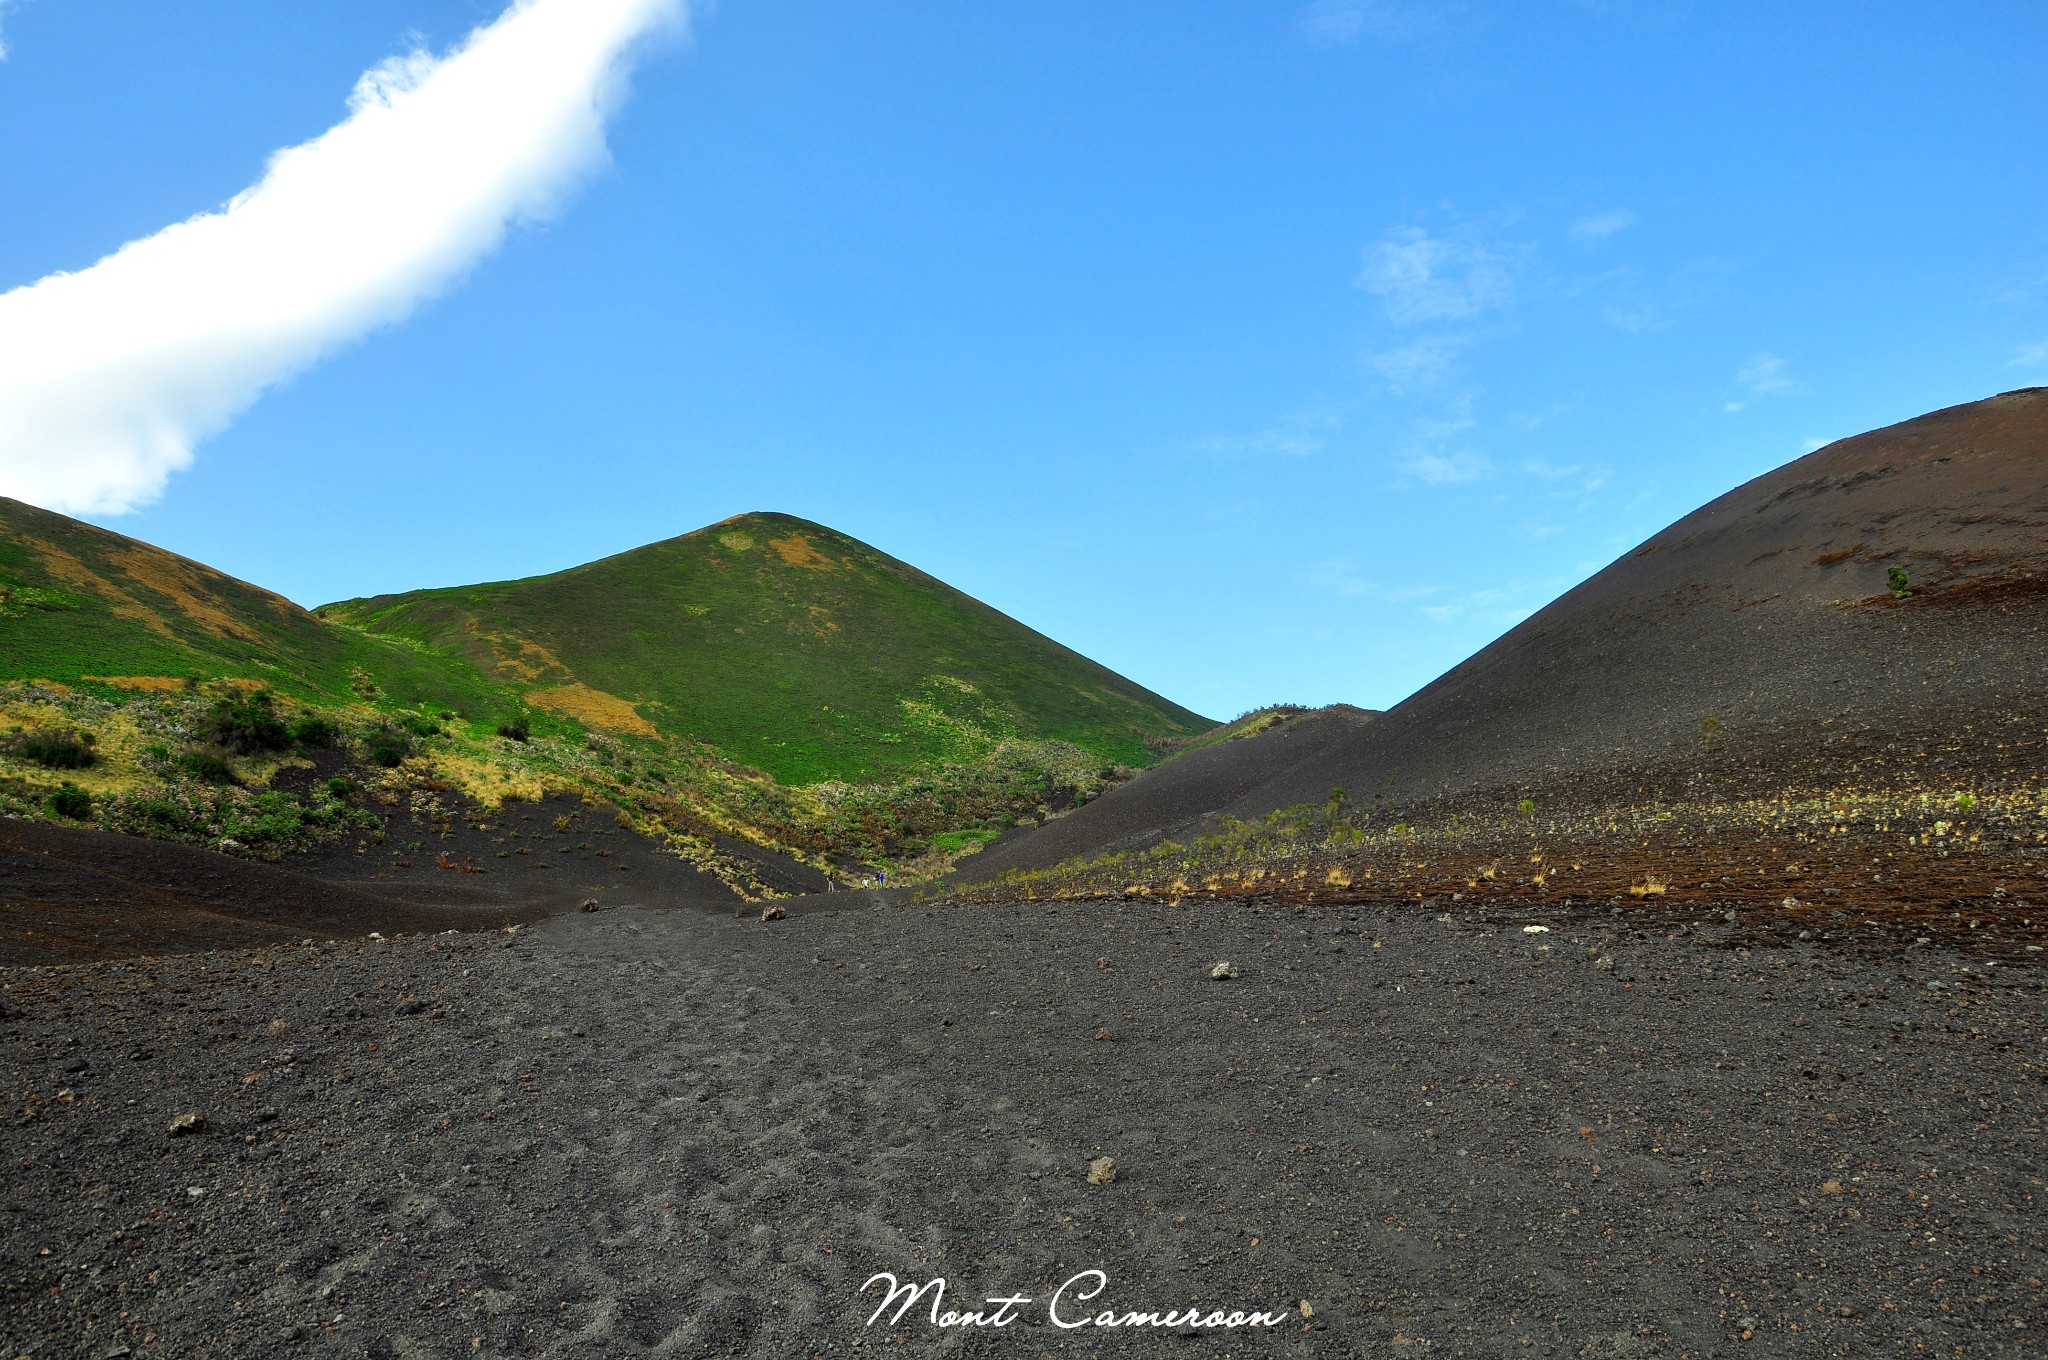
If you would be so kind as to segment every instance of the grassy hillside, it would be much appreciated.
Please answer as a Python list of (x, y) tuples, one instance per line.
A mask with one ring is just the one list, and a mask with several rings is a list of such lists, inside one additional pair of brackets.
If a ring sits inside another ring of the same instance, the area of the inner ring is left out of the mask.
[(80, 823), (270, 858), (352, 835), (364, 853), (379, 844), (388, 809), (466, 796), (477, 809), (557, 793), (581, 794), (751, 896), (767, 894), (733, 841), (768, 848), (849, 881), (882, 866), (901, 882), (938, 873), (1011, 826), (1043, 820), (1094, 797), (1206, 723), (903, 564), (815, 525), (758, 515), (548, 578), (331, 605), (322, 617), (195, 561), (19, 502), (0, 500), (0, 813)]
[(38, 679), (132, 690), (167, 689), (184, 680), (243, 679), (298, 698), (343, 703), (371, 699), (488, 712), (518, 700), (463, 659), (331, 627), (282, 597), (151, 545), (7, 498), (0, 498), (0, 679)]
[(782, 514), (752, 514), (549, 576), (340, 602), (316, 611), (322, 619), (463, 658), (539, 707), (615, 733), (683, 737), (705, 742), (788, 785), (884, 779), (980, 756), (1005, 739), (1060, 740), (1114, 763), (1150, 764), (1146, 738), (1190, 736), (1214, 725), (900, 561), (830, 529)]

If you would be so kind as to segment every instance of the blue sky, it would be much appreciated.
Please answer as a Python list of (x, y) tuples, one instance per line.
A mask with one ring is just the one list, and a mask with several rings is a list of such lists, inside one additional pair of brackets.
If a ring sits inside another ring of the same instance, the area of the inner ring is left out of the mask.
[[(314, 604), (338, 597), (549, 571), (758, 508), (821, 520), (898, 555), (1189, 706), (1222, 717), (1266, 701), (1393, 703), (1695, 504), (1831, 439), (2048, 378), (2047, 13), (2038, 4), (1338, 3), (836, 4), (729, 0), (635, 47), (630, 89), (604, 129), (610, 156), (412, 303), (265, 391), (135, 512), (87, 516)], [(485, 0), (358, 0), (346, 6), (21, 0), (0, 11), (0, 291), (76, 270), (255, 185), (271, 155), (340, 123), (361, 73), (417, 45), (439, 53), (504, 10)]]

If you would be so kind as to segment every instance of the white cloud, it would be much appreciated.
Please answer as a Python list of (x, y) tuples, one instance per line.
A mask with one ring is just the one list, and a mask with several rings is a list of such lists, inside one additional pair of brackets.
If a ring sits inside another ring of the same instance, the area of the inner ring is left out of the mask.
[(1437, 237), (1416, 226), (1398, 229), (1365, 249), (1363, 269), (1353, 282), (1381, 298), (1388, 320), (1401, 325), (1471, 319), (1488, 311), (1506, 307), (1513, 300), (1516, 253), (1487, 245), (1472, 231), (1460, 229)]
[(1494, 475), (1493, 464), (1485, 456), (1469, 452), (1458, 452), (1450, 454), (1422, 454), (1409, 457), (1400, 464), (1402, 471), (1419, 480), (1432, 485), (1468, 483), (1490, 478)]
[(0, 296), (0, 493), (73, 512), (122, 512), (159, 496), (169, 475), (189, 465), (195, 443), (222, 428), (267, 389), (368, 330), (398, 321), (494, 248), (511, 222), (544, 215), (605, 155), (603, 132), (638, 39), (686, 14), (684, 0), (518, 0), (442, 58), (416, 51), (365, 73), (349, 100), (349, 117), (317, 139), (275, 154), (261, 181), (219, 210), (173, 225), (76, 273), (58, 273)]
[(1635, 214), (1626, 210), (1616, 209), (1587, 215), (1575, 222), (1570, 229), (1572, 235), (1585, 239), (1598, 240), (1612, 236), (1634, 225), (1639, 220)]
[(2015, 368), (2048, 366), (2048, 340), (2021, 349), (2006, 366)]
[(1559, 467), (1537, 459), (1530, 459), (1521, 464), (1523, 471), (1542, 480), (1556, 482), (1575, 476), (1582, 470), (1579, 464)]

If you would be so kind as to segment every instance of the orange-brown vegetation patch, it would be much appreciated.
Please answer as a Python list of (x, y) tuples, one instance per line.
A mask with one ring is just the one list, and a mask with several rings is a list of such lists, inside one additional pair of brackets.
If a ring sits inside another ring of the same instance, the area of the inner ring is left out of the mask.
[(656, 728), (627, 700), (577, 682), (528, 692), (526, 698), (535, 706), (570, 717), (592, 727), (650, 737), (657, 735)]
[[(109, 559), (138, 584), (170, 600), (185, 616), (214, 635), (256, 642), (257, 636), (246, 625), (222, 609), (210, 595), (217, 587), (216, 583), (230, 580), (177, 556), (141, 545), (137, 545), (112, 552)], [(269, 596), (274, 608), (282, 603), (288, 613), (296, 609), (275, 596)]]
[(136, 622), (169, 639), (176, 640), (176, 635), (158, 613), (133, 597), (116, 584), (95, 572), (77, 557), (59, 545), (43, 540), (29, 540), (53, 576), (76, 588), (91, 592), (107, 602), (115, 615)]
[(515, 634), (486, 632), (478, 619), (473, 617), (467, 621), (466, 630), (489, 650), (491, 669), (500, 677), (530, 684), (549, 679), (568, 679), (573, 672), (546, 646)]
[(831, 572), (837, 569), (837, 565), (829, 558), (819, 552), (806, 536), (800, 533), (795, 533), (785, 538), (769, 540), (770, 545), (787, 565), (812, 570)]

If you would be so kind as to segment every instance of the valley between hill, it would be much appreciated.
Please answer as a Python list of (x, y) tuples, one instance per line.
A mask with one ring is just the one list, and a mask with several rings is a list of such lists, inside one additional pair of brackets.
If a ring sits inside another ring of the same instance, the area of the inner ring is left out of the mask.
[[(839, 910), (820, 906), (776, 923), (652, 906), (559, 916), (533, 929), (254, 949), (4, 973), (0, 1076), (12, 1117), (0, 1218), (0, 1342), (31, 1355), (530, 1356), (1142, 1355), (1678, 1357), (1738, 1354), (2036, 1356), (2041, 1352), (2043, 975), (1845, 929), (1826, 942), (1724, 923), (1720, 903), (1591, 911), (1193, 902)], [(1048, 1323), (1048, 1296), (1085, 1269), (1105, 1271), (1115, 1309), (1266, 1309), (1286, 1319), (1274, 1330), (1060, 1328)], [(937, 1329), (923, 1306), (869, 1327), (877, 1272), (949, 1282), (948, 1308), (1015, 1293), (1035, 1300), (1009, 1329)], [(1116, 1179), (1091, 1185), (1090, 1162), (1107, 1156)]]

